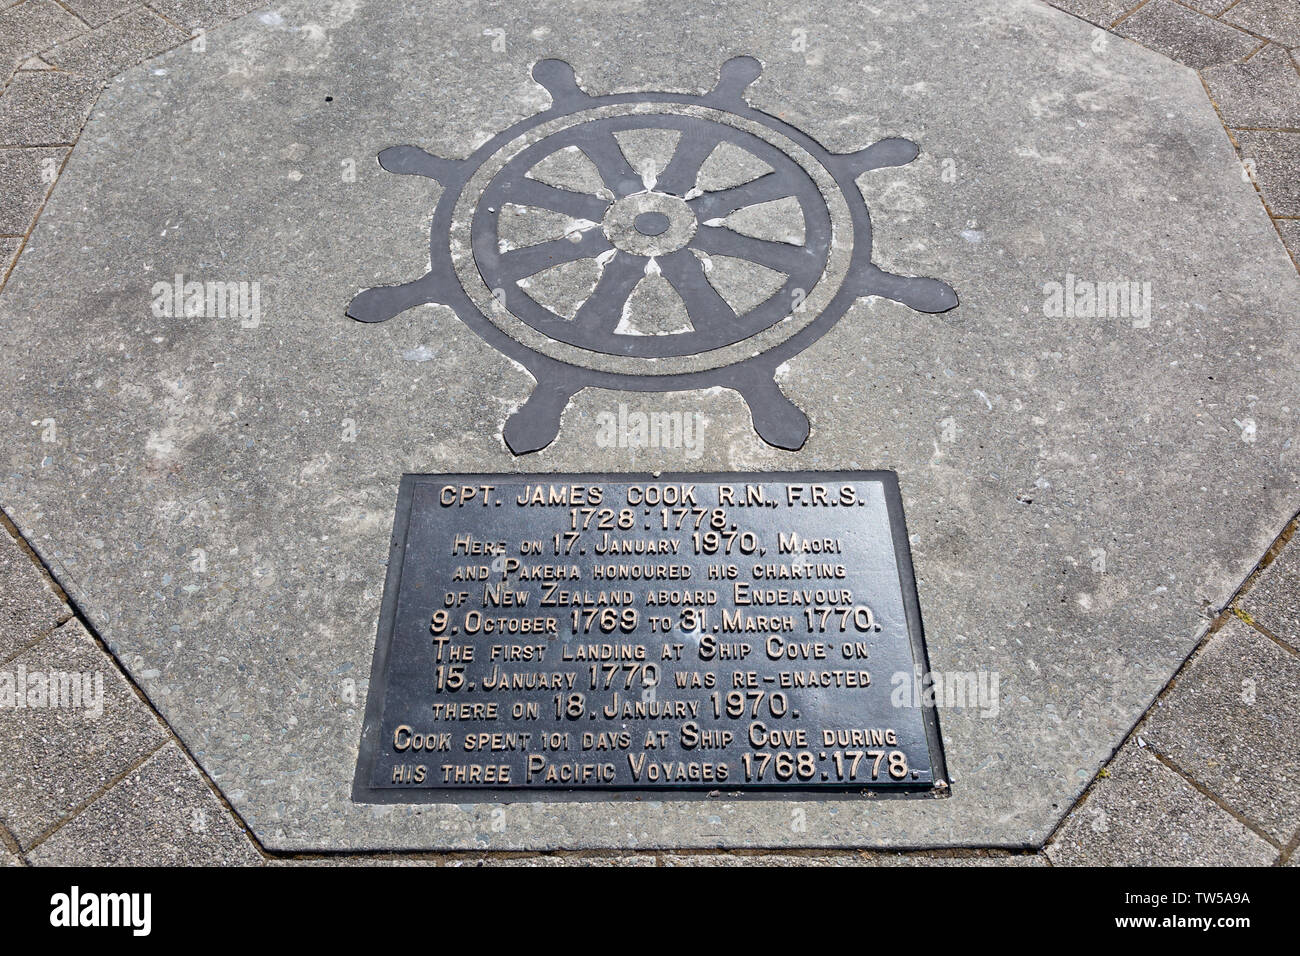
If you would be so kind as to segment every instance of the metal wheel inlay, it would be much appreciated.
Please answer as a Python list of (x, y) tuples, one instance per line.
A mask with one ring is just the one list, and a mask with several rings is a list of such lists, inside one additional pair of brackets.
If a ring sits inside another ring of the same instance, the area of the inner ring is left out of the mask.
[[(738, 390), (749, 404), (758, 435), (778, 448), (797, 449), (806, 441), (809, 420), (780, 391), (773, 378), (777, 366), (827, 332), (859, 296), (882, 295), (928, 313), (955, 308), (957, 295), (939, 280), (891, 275), (870, 264), (871, 220), (854, 178), (866, 170), (911, 162), (918, 150), (908, 140), (888, 139), (855, 153), (832, 155), (801, 131), (749, 106), (742, 94), (762, 69), (752, 57), (728, 60), (714, 89), (704, 96), (658, 93), (587, 96), (563, 61), (541, 60), (532, 73), (554, 98), (551, 108), (496, 135), (466, 160), (445, 160), (408, 145), (384, 149), (378, 158), (386, 170), (432, 177), (444, 185), (431, 228), (431, 272), (408, 285), (367, 289), (354, 298), (346, 313), (363, 322), (383, 321), (424, 302), (446, 303), (485, 340), (526, 367), (539, 382), (530, 399), (507, 421), (503, 438), (516, 455), (546, 447), (558, 433), (560, 416), (571, 395), (588, 386), (664, 392), (721, 385)], [(628, 324), (628, 313), (641, 282), (666, 282), (685, 308), (682, 327), (648, 333)], [(773, 290), (733, 292), (719, 279), (720, 266), (769, 279)], [(659, 161), (630, 162), (627, 137), (648, 137), (661, 148)], [(507, 235), (522, 212), (543, 226), (518, 245)], [(745, 225), (757, 216), (780, 220), (780, 235), (767, 235)], [(563, 309), (541, 293), (559, 283), (573, 306)], [(559, 182), (552, 171), (565, 164), (590, 174)], [(727, 176), (706, 175), (706, 168), (725, 157)]]

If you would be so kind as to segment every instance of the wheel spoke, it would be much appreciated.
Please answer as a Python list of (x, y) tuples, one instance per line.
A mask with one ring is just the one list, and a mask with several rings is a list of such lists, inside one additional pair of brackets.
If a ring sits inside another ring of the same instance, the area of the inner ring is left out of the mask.
[(667, 279), (683, 300), (693, 327), (697, 332), (712, 330), (721, 324), (736, 319), (736, 314), (708, 280), (702, 264), (696, 256), (687, 249), (682, 249), (658, 260), (663, 276)]
[(700, 168), (719, 142), (718, 136), (707, 124), (702, 127), (692, 127), (683, 131), (671, 160), (659, 176), (656, 186), (657, 190), (681, 196), (695, 186)]
[(499, 258), (500, 272), (506, 279), (514, 281), (531, 276), (547, 268), (580, 259), (592, 258), (611, 247), (601, 229), (593, 228), (583, 233), (581, 240), (574, 242), (567, 238), (560, 238), (504, 253)]
[(641, 176), (631, 167), (612, 133), (602, 133), (577, 144), (582, 151), (592, 161), (606, 185), (617, 198), (636, 191), (642, 188)]
[(724, 255), (746, 260), (793, 277), (803, 266), (809, 265), (812, 260), (812, 253), (805, 247), (774, 241), (752, 238), (723, 227), (701, 226), (690, 245), (709, 254)]
[(554, 186), (526, 177), (518, 177), (501, 190), (502, 201), (524, 206), (539, 207), (566, 215), (572, 218), (600, 222), (610, 202), (595, 196)]
[(605, 267), (591, 295), (578, 310), (573, 320), (575, 325), (584, 329), (605, 333), (613, 332), (621, 319), (624, 306), (644, 274), (644, 264), (642, 258), (619, 252)]
[(742, 208), (791, 196), (793, 192), (787, 182), (773, 171), (749, 182), (725, 189), (706, 193), (688, 201), (701, 221), (724, 217)]

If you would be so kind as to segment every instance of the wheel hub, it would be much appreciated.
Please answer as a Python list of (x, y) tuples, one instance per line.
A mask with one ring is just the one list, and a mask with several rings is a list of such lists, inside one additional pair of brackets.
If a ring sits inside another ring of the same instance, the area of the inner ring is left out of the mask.
[(657, 191), (647, 191), (626, 196), (612, 203), (601, 224), (604, 234), (616, 249), (635, 255), (648, 257), (665, 256), (686, 247), (697, 231), (698, 221), (693, 209), (681, 198)]

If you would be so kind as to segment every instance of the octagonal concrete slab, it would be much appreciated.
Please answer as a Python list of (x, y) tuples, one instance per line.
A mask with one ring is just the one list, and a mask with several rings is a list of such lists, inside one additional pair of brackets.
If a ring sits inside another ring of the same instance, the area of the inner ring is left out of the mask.
[[(104, 95), (0, 301), (4, 505), (84, 613), (264, 844), (273, 849), (1040, 845), (1294, 511), (1297, 278), (1194, 73), (1037, 3), (973, 0), (831, 5), (814, 17), (762, 0), (719, 5), (559, 2), (536, 14), (506, 3), (430, 3), (400, 10), (379, 2), (277, 5), (117, 77)], [(398, 479), (403, 472), (817, 469), (897, 469), (905, 502), (933, 667), (999, 676), (997, 707), (946, 709), (941, 718), (953, 794), (946, 800), (703, 801), (364, 807), (349, 802)], [(736, 392), (617, 393), (588, 388), (568, 403), (557, 440), (539, 454), (514, 458), (499, 438), (504, 419), (528, 397), (533, 380), (440, 306), (425, 305), (377, 326), (349, 321), (342, 310), (361, 288), (407, 281), (426, 270), (437, 182), (382, 171), (375, 154), (399, 143), (456, 159), (551, 102), (529, 68), (545, 56), (572, 63), (586, 91), (708, 91), (726, 58), (756, 56), (765, 69), (746, 97), (838, 153), (898, 135), (921, 144), (917, 161), (859, 178), (875, 224), (874, 262), (898, 274), (942, 277), (960, 294), (958, 310), (926, 316), (883, 298), (861, 299), (829, 333), (780, 369), (781, 388), (811, 416), (812, 434), (797, 454), (763, 444)], [(597, 415), (619, 407), (704, 414), (700, 448), (621, 449), (598, 442)], [(258, 284), (244, 318), (165, 315), (176, 280)], [(1090, 318), (1079, 301), (1087, 282), (1137, 282), (1141, 307)]]

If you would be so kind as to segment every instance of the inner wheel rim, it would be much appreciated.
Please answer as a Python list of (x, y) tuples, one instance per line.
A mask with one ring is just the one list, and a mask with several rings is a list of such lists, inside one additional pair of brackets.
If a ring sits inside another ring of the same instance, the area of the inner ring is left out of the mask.
[[(601, 224), (602, 231), (615, 250), (629, 254), (648, 258), (666, 256), (688, 246), (698, 230), (699, 224), (694, 209), (681, 198), (653, 190), (647, 190), (622, 197), (610, 205)], [(651, 220), (657, 218), (663, 221), (662, 229), (656, 233), (646, 233), (637, 224), (643, 220)]]

